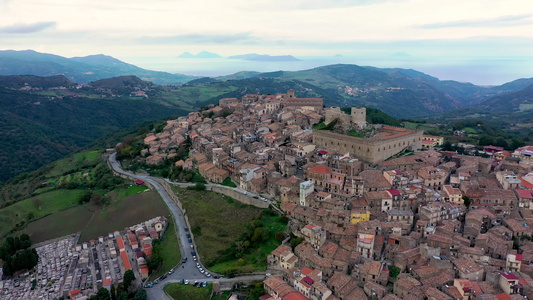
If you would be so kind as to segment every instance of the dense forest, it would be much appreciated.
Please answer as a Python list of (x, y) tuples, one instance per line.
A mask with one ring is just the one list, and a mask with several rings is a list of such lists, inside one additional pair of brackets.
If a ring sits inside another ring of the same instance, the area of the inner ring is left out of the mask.
[(4, 138), (0, 139), (0, 166), (3, 170), (0, 174), (0, 182), (5, 181), (20, 173), (34, 170), (40, 167), (76, 151), (105, 135), (121, 129), (127, 128), (145, 120), (160, 119), (169, 115), (177, 115), (185, 113), (181, 109), (147, 101), (126, 99), (92, 99), (77, 97), (52, 98), (47, 96), (23, 92), (0, 87), (0, 135)]

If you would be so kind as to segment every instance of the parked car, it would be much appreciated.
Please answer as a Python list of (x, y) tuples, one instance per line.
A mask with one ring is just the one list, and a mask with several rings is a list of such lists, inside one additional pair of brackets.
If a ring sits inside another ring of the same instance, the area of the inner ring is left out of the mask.
[(182, 259), (182, 263), (186, 263), (187, 261), (187, 257), (185, 257)]
[(204, 281), (202, 285), (202, 287), (206, 287), (207, 286), (207, 282)]
[(183, 279), (181, 279), (180, 283), (183, 284), (185, 283), (185, 280)]
[(188, 238), (188, 242), (191, 243), (192, 243), (192, 239), (190, 238)]
[(189, 230), (186, 226), (184, 229), (187, 233)]
[(189, 284), (189, 280), (185, 280), (185, 284), (188, 285)]

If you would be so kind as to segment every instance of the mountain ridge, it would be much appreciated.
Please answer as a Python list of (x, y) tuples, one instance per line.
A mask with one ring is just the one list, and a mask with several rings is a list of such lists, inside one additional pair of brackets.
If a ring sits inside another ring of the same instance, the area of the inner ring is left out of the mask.
[(79, 83), (85, 83), (111, 77), (126, 75), (135, 75), (144, 80), (150, 81), (159, 84), (164, 84), (179, 85), (195, 78), (194, 76), (147, 70), (121, 61), (115, 58), (101, 54), (82, 57), (78, 57), (68, 58), (57, 55), (37, 52), (32, 50), (24, 50), (20, 51), (10, 50), (4, 50), (0, 52), (0, 75), (29, 75), (44, 76), (63, 75), (70, 80)]

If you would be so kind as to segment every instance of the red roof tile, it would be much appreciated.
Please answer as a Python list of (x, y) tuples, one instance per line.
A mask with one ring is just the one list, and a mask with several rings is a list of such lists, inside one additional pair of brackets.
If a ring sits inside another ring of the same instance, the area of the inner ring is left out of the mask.
[(319, 166), (314, 167), (308, 170), (310, 171), (323, 174), (327, 174), (331, 173), (328, 168), (322, 165), (317, 165)]

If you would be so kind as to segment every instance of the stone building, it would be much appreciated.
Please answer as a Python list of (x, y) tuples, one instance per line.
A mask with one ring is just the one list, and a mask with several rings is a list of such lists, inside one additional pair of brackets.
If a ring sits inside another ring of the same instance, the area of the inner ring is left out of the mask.
[(368, 138), (361, 138), (335, 133), (329, 131), (313, 130), (313, 142), (319, 148), (335, 149), (341, 152), (347, 152), (364, 161), (372, 165), (375, 165), (406, 149), (415, 150), (422, 148), (422, 139), (423, 131), (418, 130), (416, 131), (398, 127), (390, 126), (383, 126), (375, 136)]
[(333, 107), (326, 109), (326, 113), (325, 124), (329, 124), (336, 119), (346, 127), (352, 125), (360, 130), (366, 128), (366, 108), (362, 107), (352, 107), (350, 116), (346, 114), (338, 107)]

